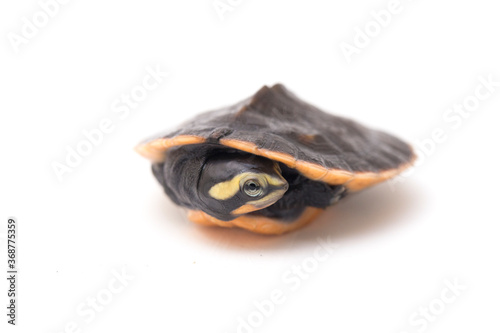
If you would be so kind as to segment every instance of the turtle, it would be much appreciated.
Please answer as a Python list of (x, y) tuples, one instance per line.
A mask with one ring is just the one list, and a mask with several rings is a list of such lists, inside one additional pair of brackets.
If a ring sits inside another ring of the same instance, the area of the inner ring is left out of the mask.
[(264, 86), (252, 96), (228, 107), (202, 113), (166, 134), (153, 137), (136, 146), (136, 152), (152, 161), (153, 174), (168, 196), (175, 204), (187, 208), (189, 220), (207, 226), (238, 227), (262, 234), (282, 234), (303, 227), (312, 221), (324, 210), (348, 195), (394, 177), (412, 165), (415, 155), (411, 145), (385, 132), (368, 128), (355, 121), (328, 113), (302, 100), (280, 83), (270, 87)]

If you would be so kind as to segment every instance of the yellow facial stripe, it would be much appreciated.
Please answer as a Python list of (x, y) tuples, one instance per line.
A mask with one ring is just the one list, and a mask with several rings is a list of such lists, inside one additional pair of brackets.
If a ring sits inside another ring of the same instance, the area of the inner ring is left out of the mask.
[(239, 192), (240, 188), (240, 182), (241, 178), (243, 178), (245, 174), (239, 174), (232, 179), (228, 181), (219, 183), (211, 187), (209, 191), (209, 195), (213, 198), (219, 200), (226, 200), (232, 197)]
[(261, 181), (261, 185), (265, 187), (269, 184), (275, 186), (282, 186), (286, 181), (282, 179), (268, 175), (269, 174), (257, 173), (246, 172), (237, 175), (230, 180), (216, 184), (209, 189), (209, 195), (213, 198), (219, 200), (226, 200), (231, 198), (235, 195), (240, 191), (240, 187), (244, 180), (249, 179), (256, 179)]
[(268, 184), (275, 186), (282, 186), (284, 184), (284, 180), (282, 180), (278, 178), (270, 176), (266, 174), (262, 175), (264, 176)]
[[(249, 178), (261, 179), (263, 175), (267, 178), (272, 178), (266, 175), (247, 172), (237, 175), (229, 181), (219, 183), (211, 187), (209, 191), (209, 195), (215, 199), (220, 200), (226, 200), (232, 197), (237, 194), (240, 190), (240, 186), (243, 179)], [(261, 184), (264, 186), (267, 184)]]

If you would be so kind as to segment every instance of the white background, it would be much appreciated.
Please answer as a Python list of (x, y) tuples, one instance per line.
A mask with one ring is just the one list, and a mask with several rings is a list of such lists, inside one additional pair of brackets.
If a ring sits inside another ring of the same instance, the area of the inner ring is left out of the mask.
[[(474, 95), (480, 76), (500, 81), (499, 7), (491, 0), (461, 1), (400, 0), (400, 12), (348, 62), (340, 47), (342, 42), (353, 44), (356, 31), (375, 19), (369, 13), (387, 8), (389, 1), (295, 1), (233, 0), (233, 10), (225, 13), (222, 21), (210, 1), (73, 1), (61, 6), (49, 23), (15, 50), (8, 36), (21, 35), (24, 23), (41, 10), (36, 0), (4, 1), (0, 6), (0, 58), (1, 232), (4, 239), (7, 217), (16, 216), (19, 224), (19, 266), (18, 327), (6, 325), (7, 281), (1, 278), (1, 332), (62, 332), (74, 320), (80, 332), (237, 332), (239, 321), (254, 317), (258, 324), (240, 332), (448, 332), (499, 331), (500, 301), (498, 181), (498, 160), (500, 86), (459, 124), (443, 120), (446, 110)], [(327, 110), (385, 130), (414, 143), (429, 140), (437, 127), (443, 129), (445, 141), (427, 145), (429, 151), (412, 173), (397, 183), (384, 184), (345, 199), (304, 230), (278, 237), (266, 237), (238, 230), (202, 228), (187, 221), (183, 212), (166, 198), (150, 171), (150, 163), (132, 151), (137, 142), (200, 112), (233, 103), (279, 81), (304, 99)], [(64, 163), (68, 146), (73, 148), (85, 138), (81, 131), (95, 129), (104, 118), (109, 118), (115, 126), (81, 163), (59, 181), (52, 167), (54, 162)], [(122, 120), (112, 109), (112, 103), (142, 82), (148, 66), (170, 72), (168, 77)], [(285, 279), (293, 265), (312, 262), (319, 238), (337, 243), (338, 248), (314, 269), (295, 291)], [(134, 278), (91, 319), (76, 312), (92, 297), (104, 297), (114, 272), (124, 270)], [(284, 292), (284, 302), (259, 324), (254, 303), (269, 299), (274, 288)], [(440, 298), (448, 280), (467, 287), (442, 310)], [(424, 324), (409, 323), (417, 310), (431, 306), (443, 311)], [(5, 239), (1, 240), (2, 272), (6, 264)]]

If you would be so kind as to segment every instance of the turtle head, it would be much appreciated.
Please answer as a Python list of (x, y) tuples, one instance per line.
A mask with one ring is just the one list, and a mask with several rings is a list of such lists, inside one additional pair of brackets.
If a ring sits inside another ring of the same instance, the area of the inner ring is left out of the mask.
[(206, 161), (199, 178), (198, 189), (199, 196), (205, 207), (205, 212), (219, 219), (228, 221), (242, 215), (268, 207), (280, 199), (288, 189), (288, 183), (283, 177), (278, 163), (262, 157), (248, 154), (231, 154), (227, 153), (214, 155)]

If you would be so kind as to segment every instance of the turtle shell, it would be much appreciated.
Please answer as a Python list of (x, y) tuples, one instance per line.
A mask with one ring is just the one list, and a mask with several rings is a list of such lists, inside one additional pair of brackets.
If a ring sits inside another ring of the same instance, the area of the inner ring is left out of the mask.
[(370, 129), (354, 121), (327, 113), (301, 100), (282, 85), (278, 84), (270, 88), (265, 86), (251, 97), (232, 106), (204, 113), (181, 125), (178, 129), (159, 137), (148, 140), (135, 148), (140, 154), (156, 163), (161, 163), (165, 158), (165, 153), (169, 148), (182, 145), (210, 143), (218, 144), (268, 158), (282, 163), (296, 170), (308, 178), (334, 185), (345, 185), (350, 191), (356, 191), (393, 177), (411, 165), (415, 157), (411, 146), (395, 137), (381, 131)]

